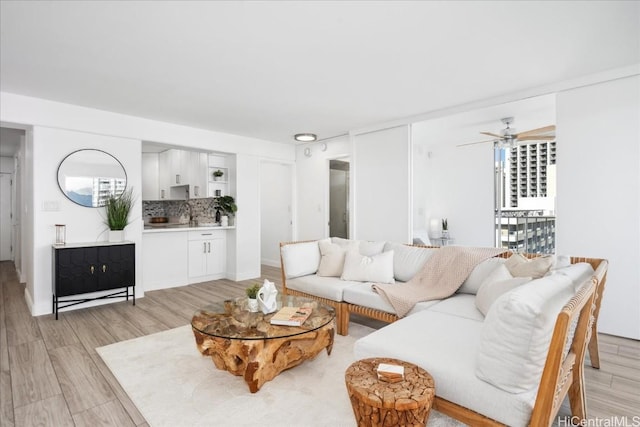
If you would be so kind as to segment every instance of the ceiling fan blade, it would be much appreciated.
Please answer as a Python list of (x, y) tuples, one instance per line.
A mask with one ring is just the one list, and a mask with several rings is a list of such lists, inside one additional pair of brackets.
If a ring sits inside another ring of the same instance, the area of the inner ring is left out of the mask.
[(518, 139), (522, 139), (521, 137), (525, 136), (529, 136), (535, 134), (554, 132), (556, 128), (555, 124), (542, 127), (518, 133), (517, 136)]
[(485, 143), (489, 142), (493, 142), (495, 140), (493, 139), (489, 140), (479, 141), (469, 143), (461, 144), (460, 144), (455, 147), (460, 147), (473, 145)]
[(501, 139), (504, 137), (502, 135), (494, 134), (496, 133), (486, 132), (479, 132), (482, 134), (490, 136)]
[(518, 136), (517, 140), (520, 141), (524, 141), (531, 140), (531, 141), (535, 140), (550, 141), (555, 140), (555, 135), (531, 135), (529, 136)]

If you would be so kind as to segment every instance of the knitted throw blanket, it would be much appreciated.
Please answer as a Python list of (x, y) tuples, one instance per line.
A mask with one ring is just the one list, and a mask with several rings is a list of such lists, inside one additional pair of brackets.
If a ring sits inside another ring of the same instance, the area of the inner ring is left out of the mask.
[(425, 263), (420, 271), (410, 280), (403, 284), (372, 284), (373, 289), (389, 301), (399, 317), (403, 317), (419, 302), (446, 298), (452, 295), (462, 284), (469, 275), (476, 265), (487, 259), (508, 251), (501, 248), (484, 248), (453, 246), (446, 246), (437, 250)]

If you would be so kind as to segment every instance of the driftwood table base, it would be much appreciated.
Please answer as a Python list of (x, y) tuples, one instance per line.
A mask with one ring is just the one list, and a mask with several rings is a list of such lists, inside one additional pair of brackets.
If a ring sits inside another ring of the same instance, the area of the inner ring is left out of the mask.
[[(435, 394), (435, 388), (433, 379), (429, 373), (423, 369), (410, 363), (390, 358), (372, 358), (354, 362), (347, 370), (345, 374), (346, 385), (358, 426), (425, 426), (428, 418)], [(384, 363), (404, 366), (404, 382), (390, 383), (379, 380), (376, 373), (377, 367), (380, 363)]]
[(296, 335), (281, 338), (259, 339), (230, 339), (210, 336), (193, 329), (198, 350), (204, 355), (210, 356), (218, 369), (225, 370), (239, 376), (243, 376), (252, 394), (257, 392), (265, 382), (272, 380), (280, 373), (316, 356), (325, 348), (330, 356), (334, 340), (334, 320), (317, 329)]

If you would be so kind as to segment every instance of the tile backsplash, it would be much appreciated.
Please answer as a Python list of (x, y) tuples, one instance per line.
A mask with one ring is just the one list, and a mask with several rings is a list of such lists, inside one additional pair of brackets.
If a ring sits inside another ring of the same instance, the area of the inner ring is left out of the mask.
[(191, 206), (193, 218), (200, 221), (207, 221), (215, 217), (215, 209), (213, 208), (214, 198), (205, 198), (201, 199), (182, 200), (162, 201), (142, 201), (143, 213), (143, 219), (147, 222), (150, 217), (161, 217), (163, 216), (177, 218), (181, 217), (188, 220), (189, 213), (189, 209), (187, 205)]

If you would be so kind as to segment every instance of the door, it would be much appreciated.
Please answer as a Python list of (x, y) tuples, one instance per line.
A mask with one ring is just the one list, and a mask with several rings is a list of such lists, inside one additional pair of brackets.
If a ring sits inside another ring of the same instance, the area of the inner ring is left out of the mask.
[(13, 259), (12, 248), (12, 231), (11, 208), (12, 204), (11, 197), (12, 193), (11, 188), (11, 174), (1, 173), (0, 176), (0, 261), (11, 260)]
[(280, 266), (279, 243), (292, 240), (293, 215), (292, 208), (293, 183), (292, 185), (293, 167), (289, 164), (264, 161), (261, 163), (260, 178), (260, 196), (261, 246), (261, 263), (272, 266)]
[(340, 160), (330, 160), (330, 183), (329, 212), (330, 216), (329, 221), (329, 228), (330, 236), (344, 238), (348, 238), (348, 229), (349, 169), (349, 162)]

